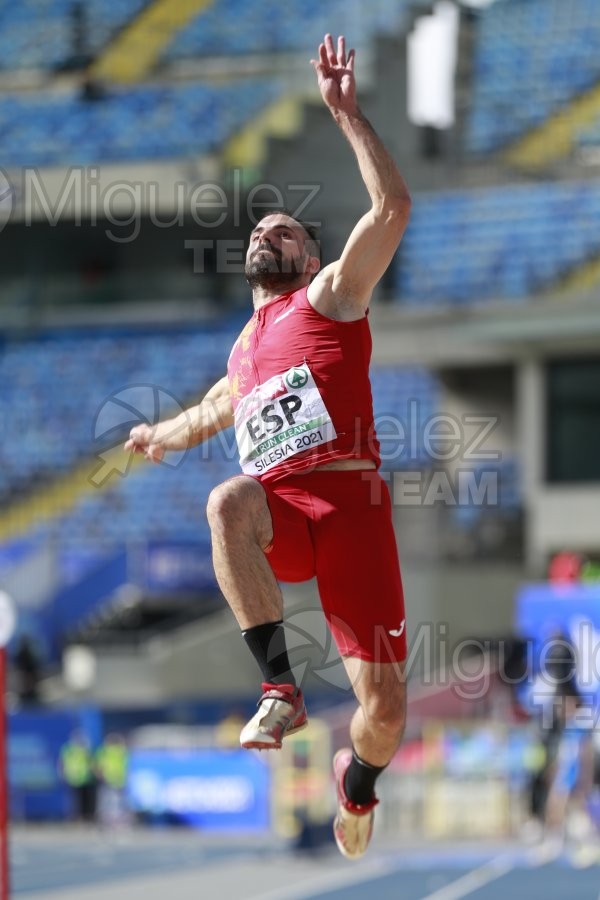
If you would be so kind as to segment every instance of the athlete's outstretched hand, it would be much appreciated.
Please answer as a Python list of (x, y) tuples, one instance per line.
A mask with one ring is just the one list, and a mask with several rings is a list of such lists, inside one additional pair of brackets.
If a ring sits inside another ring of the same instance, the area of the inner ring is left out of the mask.
[(156, 429), (146, 425), (138, 425), (131, 430), (129, 440), (125, 443), (124, 448), (138, 454), (144, 454), (145, 458), (153, 462), (161, 462), (164, 456), (165, 450), (162, 445), (154, 441)]
[(336, 51), (332, 36), (328, 33), (319, 47), (319, 60), (310, 60), (316, 71), (319, 88), (324, 101), (333, 112), (337, 110), (351, 115), (356, 113), (357, 109), (354, 67), (355, 52), (352, 48), (346, 56), (345, 36), (339, 36)]

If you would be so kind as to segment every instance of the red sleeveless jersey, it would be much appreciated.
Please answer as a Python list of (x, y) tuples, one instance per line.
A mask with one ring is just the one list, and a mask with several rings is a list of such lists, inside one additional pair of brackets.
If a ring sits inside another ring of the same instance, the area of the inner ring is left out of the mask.
[(235, 417), (236, 435), (243, 472), (266, 480), (273, 480), (335, 460), (353, 458), (369, 459), (380, 465), (379, 445), (375, 432), (369, 371), (372, 343), (367, 316), (349, 323), (333, 320), (316, 311), (310, 304), (305, 287), (297, 291), (279, 296), (254, 312), (233, 346), (228, 363), (228, 377)]

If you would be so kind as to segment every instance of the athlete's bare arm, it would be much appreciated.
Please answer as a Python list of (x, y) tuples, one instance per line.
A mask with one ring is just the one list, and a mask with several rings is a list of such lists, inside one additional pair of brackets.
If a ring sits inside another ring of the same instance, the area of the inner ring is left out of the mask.
[(400, 242), (408, 221), (411, 202), (407, 187), (392, 158), (368, 121), (364, 117), (357, 104), (354, 71), (354, 49), (346, 57), (345, 37), (339, 37), (336, 51), (331, 35), (326, 35), (319, 49), (319, 60), (313, 60), (322, 96), (338, 126), (349, 142), (356, 156), (360, 172), (371, 200), (371, 208), (359, 221), (351, 233), (340, 259), (324, 268), (310, 285), (308, 295), (310, 303), (324, 314), (346, 319), (361, 317), (368, 305), (373, 289), (389, 265)]
[(162, 459), (166, 450), (185, 450), (204, 441), (233, 424), (233, 408), (229, 388), (228, 378), (224, 375), (207, 393), (201, 402), (185, 411), (176, 417), (153, 426), (144, 425), (136, 426), (131, 430), (129, 440), (124, 444), (124, 449), (145, 455), (147, 459), (158, 462)]

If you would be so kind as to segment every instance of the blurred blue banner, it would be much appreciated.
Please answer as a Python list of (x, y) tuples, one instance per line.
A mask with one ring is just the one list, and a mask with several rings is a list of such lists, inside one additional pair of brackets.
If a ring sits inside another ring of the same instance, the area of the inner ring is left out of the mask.
[(534, 674), (548, 667), (556, 648), (562, 644), (566, 650), (572, 649), (575, 662), (575, 681), (580, 693), (589, 696), (600, 697), (600, 583), (579, 583), (567, 584), (545, 583), (527, 585), (521, 589), (516, 599), (516, 628), (520, 636), (531, 641), (531, 658)]
[(214, 574), (210, 544), (206, 542), (164, 541), (149, 541), (146, 547), (143, 580), (143, 587), (152, 592), (171, 591), (199, 591), (213, 589), (216, 583)]
[(268, 829), (270, 820), (270, 768), (255, 755), (243, 750), (215, 750), (209, 749), (177, 750), (133, 749), (130, 756), (127, 790), (129, 806), (132, 810), (152, 820), (186, 824), (206, 830), (221, 831), (260, 831)]

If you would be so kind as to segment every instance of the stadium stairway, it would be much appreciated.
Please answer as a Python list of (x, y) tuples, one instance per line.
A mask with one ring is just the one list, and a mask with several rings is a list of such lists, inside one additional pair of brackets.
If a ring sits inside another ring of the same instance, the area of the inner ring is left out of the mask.
[(523, 170), (534, 171), (544, 168), (569, 156), (576, 146), (579, 134), (587, 127), (594, 124), (600, 117), (600, 83), (590, 90), (582, 94), (516, 142), (505, 152), (503, 158), (506, 164)]
[(212, 4), (213, 0), (178, 0), (177, 4), (168, 0), (154, 0), (125, 28), (117, 36), (99, 56), (90, 68), (90, 75), (96, 79), (125, 84), (141, 81), (149, 73), (177, 31), (184, 27), (201, 11)]
[(575, 296), (591, 289), (600, 284), (600, 253), (591, 258), (584, 264), (565, 274), (552, 288), (552, 292), (554, 296), (558, 295), (568, 297)]
[(82, 463), (70, 472), (23, 499), (12, 504), (0, 513), (0, 541), (10, 541), (26, 535), (35, 526), (54, 518), (67, 514), (87, 494), (103, 489), (104, 485), (101, 479), (97, 477), (105, 466), (123, 476), (134, 466), (139, 465), (143, 458), (126, 452), (117, 447)]
[[(306, 159), (312, 160), (316, 144), (316, 157), (311, 176), (306, 177), (309, 184), (314, 178), (314, 172), (320, 171), (319, 160), (323, 151), (330, 156), (328, 149), (332, 143), (329, 113), (324, 109), (311, 73), (309, 80), (297, 79), (285, 96), (274, 101), (227, 142), (222, 154), (223, 163), (227, 166), (242, 168), (249, 173), (250, 181), (257, 169), (270, 173), (268, 178), (277, 182), (281, 161), (290, 174), (301, 170)], [(413, 164), (415, 154), (407, 150), (407, 146), (418, 141), (418, 130), (409, 123), (405, 123), (405, 74), (406, 36), (425, 1), (421, 0), (412, 7), (407, 7), (399, 31), (385, 34), (376, 31), (371, 42), (376, 71), (373, 80), (375, 84), (392, 85), (379, 94), (363, 84), (361, 102), (369, 115), (374, 113), (379, 133), (396, 151), (395, 156), (409, 155)], [(347, 175), (354, 164), (351, 157), (340, 159), (336, 151), (334, 167)], [(360, 200), (352, 194), (351, 201), (353, 212), (360, 210)], [(394, 126), (401, 120), (404, 126), (401, 137)], [(299, 180), (296, 173), (284, 183)], [(462, 70), (460, 74), (461, 88), (466, 76)], [(408, 131), (411, 135), (410, 141), (406, 140)], [(467, 41), (473, 37), (467, 34)]]
[(261, 164), (265, 156), (267, 143), (270, 138), (291, 138), (299, 132), (302, 122), (304, 97), (288, 94), (270, 104), (239, 132), (228, 141), (222, 153), (223, 163), (229, 167), (241, 169), (249, 174)]

